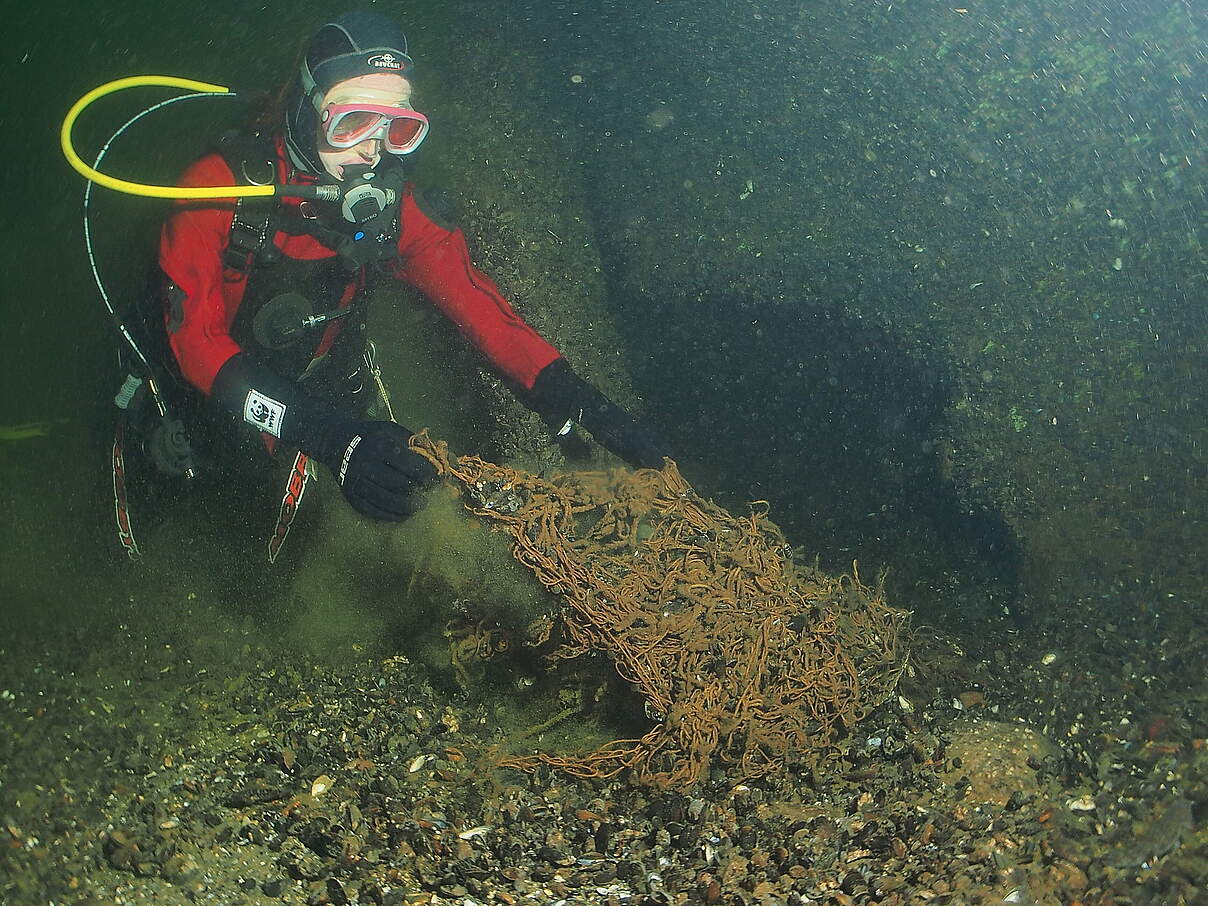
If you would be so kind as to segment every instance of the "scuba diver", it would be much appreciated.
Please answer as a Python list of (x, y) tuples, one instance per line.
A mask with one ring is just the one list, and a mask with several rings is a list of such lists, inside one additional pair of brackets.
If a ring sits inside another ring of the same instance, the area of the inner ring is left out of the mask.
[[(365, 330), (366, 295), (373, 279), (384, 273), (421, 291), (489, 361), (522, 401), (561, 435), (578, 423), (604, 447), (635, 467), (662, 467), (663, 453), (650, 431), (574, 372), (560, 352), (520, 318), (489, 277), (472, 265), (465, 238), (404, 175), (403, 161), (425, 141), (429, 120), (410, 105), (415, 67), (403, 32), (393, 22), (372, 13), (352, 11), (322, 26), (307, 45), (298, 75), (286, 93), (282, 122), (273, 130), (224, 138), (218, 148), (190, 165), (179, 182), (186, 187), (247, 185), (336, 186), (335, 201), (288, 197), (260, 204), (241, 199), (177, 200), (162, 229), (154, 315), (148, 328), (181, 419), (158, 420), (155, 430), (143, 432), (143, 448), (162, 473), (192, 474), (203, 448), (211, 470), (228, 471), (222, 457), (295, 458), (268, 554), (274, 560), (296, 511), (312, 459), (329, 468), (350, 506), (373, 520), (401, 521), (415, 510), (417, 491), (436, 477), (431, 465), (407, 446), (413, 432), (374, 412), (380, 385)], [(115, 499), (124, 462), (115, 443)], [(118, 504), (119, 534), (123, 529), (124, 486)]]

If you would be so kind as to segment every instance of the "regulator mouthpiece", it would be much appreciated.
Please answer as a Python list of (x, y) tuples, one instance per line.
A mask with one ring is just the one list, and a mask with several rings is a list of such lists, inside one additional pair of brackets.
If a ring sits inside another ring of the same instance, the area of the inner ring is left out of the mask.
[(375, 180), (377, 176), (372, 167), (361, 164), (344, 166), (344, 186), (341, 213), (347, 222), (358, 225), (368, 223), (380, 215), (396, 201), (397, 195), (392, 188), (378, 184)]

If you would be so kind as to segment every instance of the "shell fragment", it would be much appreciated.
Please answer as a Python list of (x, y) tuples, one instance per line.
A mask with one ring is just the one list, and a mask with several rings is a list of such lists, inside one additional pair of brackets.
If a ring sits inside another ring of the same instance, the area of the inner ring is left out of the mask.
[(409, 773), (415, 773), (421, 770), (431, 761), (435, 760), (435, 756), (430, 754), (422, 754), (413, 758), (408, 767)]

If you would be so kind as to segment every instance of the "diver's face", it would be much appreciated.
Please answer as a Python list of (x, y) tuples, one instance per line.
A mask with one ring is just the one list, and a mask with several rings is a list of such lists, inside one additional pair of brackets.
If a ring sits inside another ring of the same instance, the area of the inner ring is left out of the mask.
[(324, 96), (320, 109), (317, 143), (320, 160), (327, 172), (337, 180), (343, 180), (345, 165), (360, 165), (377, 166), (383, 152), (381, 138), (369, 138), (349, 148), (334, 148), (328, 143), (322, 121), (322, 111), (332, 105), (365, 104), (395, 107), (409, 107), (412, 88), (407, 79), (398, 74), (382, 73), (360, 76), (337, 83)]

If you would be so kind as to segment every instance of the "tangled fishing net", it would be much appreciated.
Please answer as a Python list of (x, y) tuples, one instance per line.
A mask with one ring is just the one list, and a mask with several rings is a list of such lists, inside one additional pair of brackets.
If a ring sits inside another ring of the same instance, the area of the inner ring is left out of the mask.
[(629, 769), (640, 782), (663, 787), (686, 787), (707, 776), (712, 763), (728, 764), (739, 777), (759, 776), (781, 768), (787, 759), (822, 752), (892, 693), (905, 664), (903, 631), (907, 615), (884, 604), (880, 588), (863, 586), (857, 573), (837, 578), (792, 561), (792, 550), (760, 501), (742, 518), (697, 495), (669, 460), (662, 470), (569, 473), (548, 479), (470, 456), (451, 458), (446, 446), (420, 434), (411, 445), (460, 487), (466, 508), (512, 535), (514, 556), (565, 602), (560, 614), (562, 642), (552, 656), (569, 659), (595, 651), (610, 656), (620, 676), (640, 692), (656, 725), (639, 739), (617, 740), (581, 757), (540, 754), (509, 759), (511, 766), (530, 768), (542, 762), (581, 777), (607, 777)]

